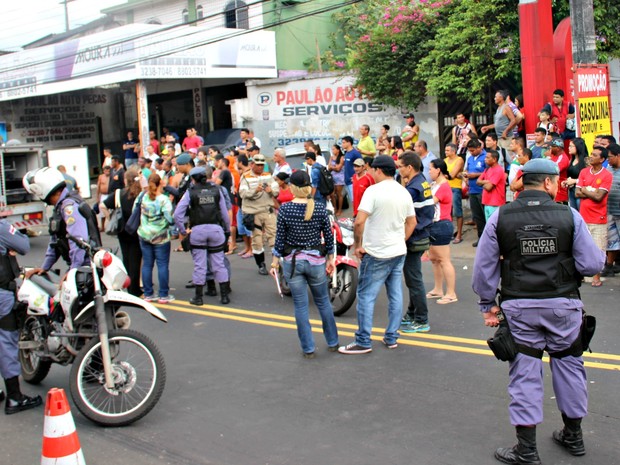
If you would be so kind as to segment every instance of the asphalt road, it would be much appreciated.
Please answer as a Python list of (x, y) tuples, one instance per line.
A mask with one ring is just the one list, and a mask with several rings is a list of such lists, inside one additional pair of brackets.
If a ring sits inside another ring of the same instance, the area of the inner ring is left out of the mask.
[[(317, 359), (304, 360), (299, 349), (290, 297), (281, 300), (270, 277), (258, 276), (254, 262), (233, 256), (232, 303), (219, 307), (217, 299), (205, 297), (208, 306), (194, 307), (187, 303), (193, 291), (184, 288), (192, 270), (189, 254), (173, 253), (171, 265), (171, 279), (177, 301), (160, 306), (170, 321), (164, 325), (144, 312), (132, 311), (132, 327), (152, 336), (165, 356), (168, 375), (166, 390), (158, 405), (147, 417), (129, 427), (112, 429), (94, 426), (73, 407), (72, 411), (87, 464), (298, 465), (384, 465), (412, 463), (419, 465), (494, 465), (493, 450), (514, 444), (514, 429), (510, 426), (507, 411), (507, 365), (494, 359), (484, 342), (493, 332), (483, 326), (470, 285), (474, 253), (469, 232), (463, 243), (452, 247), (458, 278), (459, 303), (441, 306), (430, 302), (430, 334), (402, 335), (397, 350), (388, 350), (380, 344), (385, 319), (386, 298), (382, 293), (376, 307), (373, 353), (367, 355), (347, 356), (327, 352), (318, 321), (313, 319), (318, 352)], [(593, 342), (594, 354), (586, 354), (590, 393), (590, 414), (584, 422), (587, 456), (575, 459), (550, 441), (551, 432), (561, 424), (551, 386), (549, 367), (545, 366), (545, 421), (538, 429), (539, 450), (544, 464), (611, 464), (620, 463), (620, 403), (616, 400), (620, 381), (620, 346), (617, 332), (620, 327), (620, 278), (611, 278), (598, 290), (584, 284), (582, 292), (587, 308), (598, 317), (599, 326)], [(43, 420), (43, 408), (1, 418), (0, 427), (0, 463), (4, 465), (33, 464), (40, 460)], [(69, 390), (69, 367), (54, 366), (40, 386), (24, 386), (26, 392), (44, 395), (52, 386)], [(337, 319), (342, 344), (351, 341), (356, 325), (355, 308)], [(21, 259), (21, 265), (40, 265), (48, 237), (33, 238), (31, 255)], [(423, 264), (427, 286), (433, 282), (430, 263)], [(114, 246), (115, 239), (107, 238), (105, 242)]]

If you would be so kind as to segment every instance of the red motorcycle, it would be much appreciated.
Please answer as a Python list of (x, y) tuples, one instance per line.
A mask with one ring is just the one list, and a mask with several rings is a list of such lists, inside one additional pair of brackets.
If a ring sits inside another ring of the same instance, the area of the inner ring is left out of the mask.
[[(347, 312), (355, 301), (358, 282), (358, 263), (350, 254), (354, 242), (353, 223), (352, 219), (348, 218), (336, 219), (332, 212), (329, 212), (330, 221), (334, 238), (335, 258), (335, 265), (336, 269), (328, 283), (329, 286), (330, 298), (335, 316), (340, 316)], [(278, 269), (280, 285), (282, 294), (290, 296), (291, 292), (284, 275), (282, 265)]]
[(330, 212), (330, 218), (334, 239), (334, 243), (336, 252), (335, 261), (336, 270), (330, 281), (330, 296), (335, 316), (340, 316), (347, 312), (355, 301), (358, 282), (358, 262), (351, 255), (354, 242), (354, 233), (353, 220), (350, 218), (343, 218), (337, 219)]

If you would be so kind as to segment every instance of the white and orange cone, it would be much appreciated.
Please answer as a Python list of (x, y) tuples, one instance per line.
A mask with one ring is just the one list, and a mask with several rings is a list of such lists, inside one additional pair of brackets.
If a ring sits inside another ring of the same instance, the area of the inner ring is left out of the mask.
[(85, 465), (85, 460), (81, 448), (74, 422), (64, 389), (53, 388), (48, 392), (46, 401), (42, 450), (41, 465)]

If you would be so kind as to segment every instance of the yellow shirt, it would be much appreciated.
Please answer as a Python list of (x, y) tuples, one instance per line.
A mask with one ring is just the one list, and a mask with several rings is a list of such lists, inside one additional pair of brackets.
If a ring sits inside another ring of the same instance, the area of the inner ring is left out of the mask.
[(376, 154), (376, 149), (375, 144), (371, 137), (370, 136), (366, 136), (359, 140), (357, 147), (360, 152), (372, 152), (372, 154), (366, 154), (362, 153), (363, 156), (369, 156), (374, 157)]
[[(462, 189), (462, 179), (460, 178), (455, 178), (448, 181), (448, 182), (451, 188), (455, 188)], [(445, 160), (444, 160), (447, 166), (449, 172), (453, 172), (452, 171), (459, 158), (458, 156), (451, 161), (449, 157), (446, 157)]]

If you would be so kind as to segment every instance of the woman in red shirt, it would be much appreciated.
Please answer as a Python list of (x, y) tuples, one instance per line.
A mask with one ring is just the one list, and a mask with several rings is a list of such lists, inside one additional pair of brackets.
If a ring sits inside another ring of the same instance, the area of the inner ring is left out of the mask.
[[(431, 189), (435, 206), (435, 216), (430, 230), (431, 242), (429, 257), (432, 263), (434, 278), (434, 288), (426, 294), (429, 299), (437, 298), (437, 304), (450, 304), (458, 301), (455, 288), (456, 284), (455, 270), (450, 260), (450, 246), (454, 229), (451, 216), (452, 202), (452, 191), (448, 181), (450, 177), (446, 162), (440, 159), (435, 159), (430, 162)], [(446, 284), (446, 293), (442, 292), (444, 280)]]
[(289, 186), (289, 175), (284, 172), (279, 172), (274, 178), (279, 186), (279, 194), (276, 200), (274, 198), (274, 202), (276, 210), (282, 205), (293, 200), (294, 196)]

